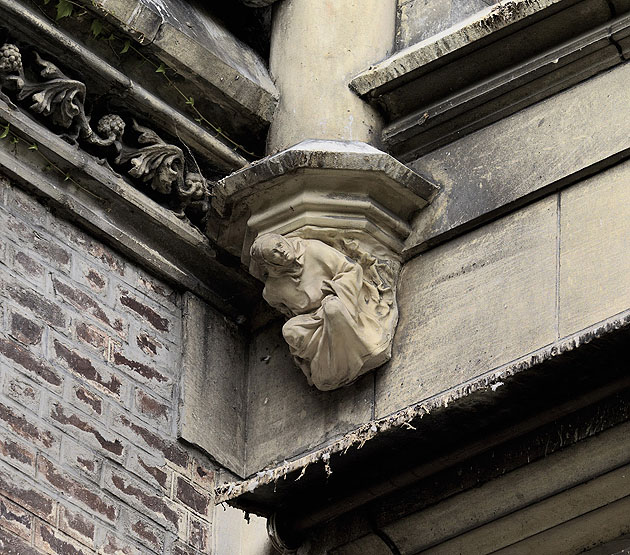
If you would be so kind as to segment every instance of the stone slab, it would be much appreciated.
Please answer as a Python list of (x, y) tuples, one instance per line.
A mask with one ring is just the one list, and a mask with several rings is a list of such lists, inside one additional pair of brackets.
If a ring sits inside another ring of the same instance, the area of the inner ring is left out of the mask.
[(406, 2), (399, 2), (397, 13), (396, 48), (400, 50), (433, 36), (472, 16), (477, 12), (487, 8), (489, 4), (496, 3), (491, 1), (479, 0), (468, 1), (464, 0), (410, 0)]
[(450, 29), (431, 38), (417, 43), (398, 52), (364, 71), (353, 78), (349, 86), (360, 95), (365, 95), (403, 76), (406, 80), (409, 74), (441, 58), (445, 58), (454, 52), (466, 48), (477, 41), (477, 47), (492, 34), (495, 39), (504, 29), (522, 23), (545, 9), (553, 11), (560, 9), (562, 0), (523, 0), (518, 2), (501, 2), (476, 13), (474, 17), (459, 23)]
[(297, 455), (308, 451), (365, 423), (371, 419), (374, 381), (371, 373), (362, 377), (351, 386), (330, 392), (322, 392), (308, 385), (304, 376), (293, 362), (281, 333), (280, 324), (275, 324), (261, 330), (250, 342), (247, 417), (247, 456), (246, 475), (252, 474), (273, 463), (288, 460)]
[(561, 337), (573, 333), (622, 311), (630, 307), (630, 162), (625, 162), (561, 192), (560, 229), (559, 328)]
[(400, 319), (394, 342), (392, 361), (376, 372), (376, 416), (381, 417), (445, 391), (552, 342), (556, 336), (556, 283), (557, 197), (552, 196), (418, 257), (405, 264), (401, 275), (398, 296)]
[(441, 190), (429, 206), (419, 213), (407, 243), (408, 255), (421, 251), (429, 245), (436, 244), (515, 207), (516, 203), (530, 201), (533, 196), (546, 194), (549, 190), (565, 185), (616, 161), (630, 152), (629, 117), (625, 108), (630, 100), (630, 89), (626, 86), (630, 75), (630, 66), (622, 65), (435, 151), (409, 164), (414, 170), (439, 184)]
[(179, 426), (179, 434), (181, 438), (200, 447), (220, 463), (238, 475), (243, 476), (245, 452), (245, 400), (246, 354), (245, 340), (233, 324), (229, 323), (218, 313), (192, 294), (186, 293), (184, 300), (183, 324), (184, 328), (184, 346), (181, 388), (182, 393), (181, 416)]

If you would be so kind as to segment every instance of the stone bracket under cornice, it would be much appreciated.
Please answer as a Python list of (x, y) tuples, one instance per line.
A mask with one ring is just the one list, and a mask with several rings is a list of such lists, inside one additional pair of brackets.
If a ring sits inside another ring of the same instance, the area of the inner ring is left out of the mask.
[(272, 232), (284, 235), (295, 232), (307, 225), (335, 229), (360, 229), (376, 238), (395, 255), (400, 254), (404, 240), (411, 230), (409, 221), (413, 214), (427, 205), (438, 191), (438, 187), (387, 154), (365, 143), (353, 141), (306, 140), (277, 154), (267, 157), (229, 175), (218, 183), (212, 203), (217, 212), (229, 221), (229, 225), (218, 234), (217, 239), (224, 248), (241, 258), (245, 266), (250, 264), (250, 247), (258, 235)]
[(212, 206), (228, 222), (213, 239), (240, 258), (251, 274), (265, 281), (263, 296), (268, 303), (289, 318), (283, 328), (283, 334), (296, 363), (303, 371), (309, 383), (321, 390), (332, 390), (351, 383), (364, 373), (381, 365), (391, 357), (391, 347), (398, 318), (396, 289), (404, 241), (411, 231), (409, 223), (414, 213), (426, 206), (437, 192), (438, 187), (385, 153), (361, 141), (307, 140), (246, 167), (219, 181), (214, 193)]

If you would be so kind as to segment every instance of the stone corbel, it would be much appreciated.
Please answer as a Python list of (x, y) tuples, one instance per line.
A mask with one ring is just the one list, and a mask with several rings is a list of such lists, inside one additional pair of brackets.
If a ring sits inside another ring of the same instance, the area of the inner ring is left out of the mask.
[(265, 282), (264, 299), (288, 318), (283, 328), (283, 335), (295, 360), (310, 384), (321, 390), (332, 390), (350, 384), (360, 376), (389, 360), (398, 316), (396, 289), (404, 241), (410, 232), (409, 221), (414, 213), (428, 204), (438, 188), (387, 154), (365, 143), (349, 141), (309, 140), (253, 164), (223, 179), (216, 188), (212, 204), (230, 223), (218, 238), (222, 245), (240, 257), (251, 273)]

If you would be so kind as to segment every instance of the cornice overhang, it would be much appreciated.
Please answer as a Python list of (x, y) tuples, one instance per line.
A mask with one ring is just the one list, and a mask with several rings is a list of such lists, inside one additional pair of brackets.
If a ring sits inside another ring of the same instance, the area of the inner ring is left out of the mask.
[[(387, 150), (402, 161), (410, 161), (518, 111), (626, 60), (630, 30), (629, 5), (625, 0), (616, 0), (607, 6), (592, 0), (504, 0), (438, 34), (399, 51), (366, 69), (351, 80), (350, 87), (355, 93), (381, 110), (385, 117), (382, 139)], [(496, 56), (499, 51), (506, 55)]]
[(272, 533), (279, 537), (276, 542), (291, 551), (309, 530), (348, 513), (360, 514), (381, 529), (444, 498), (542, 458), (564, 447), (629, 419), (630, 380), (626, 372), (630, 341), (630, 312), (626, 312), (428, 400), (367, 424), (312, 453), (263, 470), (246, 480), (221, 485), (216, 491), (216, 503), (226, 502), (244, 510), (272, 518)]

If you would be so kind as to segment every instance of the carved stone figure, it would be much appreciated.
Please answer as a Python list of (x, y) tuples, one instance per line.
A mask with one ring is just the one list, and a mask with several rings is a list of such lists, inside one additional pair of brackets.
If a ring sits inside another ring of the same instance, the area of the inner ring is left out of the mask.
[(398, 319), (391, 286), (374, 283), (376, 259), (364, 260), (365, 266), (333, 247), (319, 240), (290, 237), (270, 233), (259, 236), (251, 247), (251, 256), (265, 274), (264, 298), (272, 306), (279, 310), (289, 318), (281, 331), (296, 362), (306, 376), (309, 383), (321, 390), (331, 390), (349, 384), (362, 374), (380, 365), (390, 358), (392, 333)]

